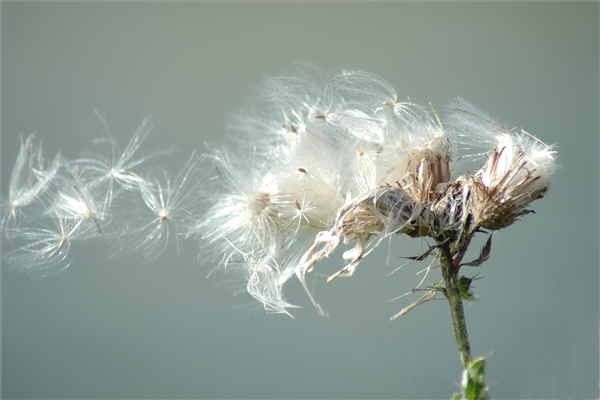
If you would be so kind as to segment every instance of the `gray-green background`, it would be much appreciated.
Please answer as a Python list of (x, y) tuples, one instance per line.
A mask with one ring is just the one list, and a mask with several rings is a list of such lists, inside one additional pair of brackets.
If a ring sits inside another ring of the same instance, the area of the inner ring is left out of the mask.
[[(494, 237), (493, 253), (475, 286), (483, 301), (465, 307), (474, 356), (490, 353), (487, 372), (494, 398), (598, 398), (598, 346), (599, 74), (598, 3), (295, 3), (103, 3), (2, 3), (2, 193), (6, 195), (7, 181), (18, 150), (18, 133), (38, 132), (48, 157), (59, 151), (71, 159), (92, 146), (82, 128), (95, 107), (103, 112), (123, 146), (144, 116), (152, 113), (159, 122), (141, 152), (174, 146), (180, 154), (153, 161), (173, 170), (194, 148), (205, 152), (204, 142), (223, 143), (227, 116), (243, 105), (262, 78), (292, 71), (294, 60), (310, 60), (330, 73), (342, 68), (360, 69), (381, 75), (393, 83), (401, 99), (409, 96), (418, 103), (432, 102), (439, 110), (459, 95), (508, 125), (521, 126), (547, 143), (559, 142), (560, 167), (548, 197), (533, 204), (536, 212)], [(98, 240), (74, 248), (74, 263), (62, 273), (43, 279), (4, 270), (2, 277), (2, 397), (13, 398), (448, 398), (460, 376), (460, 367), (447, 305), (443, 302), (429, 303), (392, 322), (387, 319), (417, 297), (388, 301), (417, 285), (423, 265), (411, 265), (385, 279), (384, 275), (423, 248), (423, 242), (398, 237), (370, 256), (351, 279), (315, 284), (314, 293), (331, 318), (320, 318), (296, 282), (289, 282), (288, 298), (305, 307), (295, 312), (296, 318), (265, 314), (247, 294), (232, 297), (228, 277), (218, 274), (206, 278), (213, 265), (197, 258), (197, 243), (185, 241), (156, 261), (143, 264), (135, 257), (109, 259), (110, 248)], [(332, 271), (342, 263), (339, 252), (322, 267)]]

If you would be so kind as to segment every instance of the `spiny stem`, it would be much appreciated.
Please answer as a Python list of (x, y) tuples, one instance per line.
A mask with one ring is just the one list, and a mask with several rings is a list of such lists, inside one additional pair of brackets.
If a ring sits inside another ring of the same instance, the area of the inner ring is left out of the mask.
[(440, 248), (440, 264), (445, 284), (446, 292), (446, 296), (449, 301), (458, 350), (463, 369), (467, 368), (472, 361), (472, 356), (468, 336), (466, 323), (462, 301), (459, 270), (461, 268), (454, 264), (448, 243), (444, 243)]

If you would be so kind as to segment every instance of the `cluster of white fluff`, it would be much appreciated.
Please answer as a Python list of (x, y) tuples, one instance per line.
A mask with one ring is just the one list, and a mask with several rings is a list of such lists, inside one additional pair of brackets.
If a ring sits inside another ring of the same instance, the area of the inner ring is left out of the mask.
[[(200, 158), (193, 156), (174, 181), (137, 171), (146, 158), (132, 159), (148, 129), (148, 121), (138, 131), (122, 156), (107, 160), (88, 158), (67, 162), (59, 156), (46, 167), (38, 150), (32, 150), (32, 138), (23, 143), (10, 184), (3, 223), (7, 238), (30, 241), (7, 257), (25, 270), (60, 264), (71, 241), (101, 235), (109, 224), (115, 200), (132, 191), (140, 194), (148, 214), (135, 213), (139, 220), (120, 222), (121, 251), (140, 250), (153, 257), (159, 254), (168, 235), (186, 232), (200, 239), (204, 251), (210, 253), (224, 270), (240, 272), (246, 283), (246, 290), (272, 312), (287, 313), (291, 305), (283, 295), (283, 284), (296, 274), (319, 311), (323, 312), (309, 292), (304, 277), (318, 261), (330, 255), (341, 242), (356, 244), (342, 256), (348, 264), (328, 279), (352, 275), (361, 260), (389, 235), (403, 233), (414, 237), (427, 235), (438, 241), (449, 241), (455, 250), (479, 228), (502, 229), (527, 212), (527, 205), (547, 192), (555, 167), (556, 152), (522, 130), (508, 130), (462, 100), (450, 108), (450, 116), (442, 121), (432, 107), (421, 107), (409, 101), (399, 101), (393, 88), (384, 79), (359, 71), (345, 71), (333, 77), (311, 68), (297, 76), (268, 79), (257, 97), (258, 106), (240, 115), (232, 122), (236, 147), (212, 151), (205, 156), (203, 167), (214, 172), (212, 178), (202, 182), (199, 175)], [(56, 227), (40, 231), (15, 222), (19, 213), (33, 201), (44, 206), (26, 216), (25, 221), (50, 220)], [(474, 174), (459, 175), (455, 169), (459, 156), (477, 156), (484, 165)]]
[[(220, 194), (198, 226), (204, 245), (222, 257), (222, 268), (242, 270), (248, 281), (247, 291), (261, 301), (268, 311), (285, 312), (290, 305), (283, 297), (282, 286), (295, 272), (318, 310), (322, 311), (308, 290), (304, 278), (317, 262), (333, 252), (342, 238), (345, 243), (356, 241), (355, 247), (343, 253), (348, 265), (328, 279), (352, 274), (361, 260), (386, 237), (397, 232), (415, 236), (450, 237), (457, 244), (479, 226), (500, 229), (525, 212), (524, 207), (548, 188), (554, 171), (555, 152), (525, 133), (509, 131), (463, 101), (456, 104), (446, 124), (441, 122), (433, 109), (417, 106), (410, 101), (399, 102), (395, 90), (381, 78), (359, 71), (346, 71), (331, 77), (311, 68), (308, 73), (268, 80), (259, 96), (259, 106), (238, 117), (234, 125), (243, 144), (242, 151), (214, 152), (212, 156), (218, 176), (213, 182)], [(473, 177), (458, 176), (453, 169), (459, 147), (474, 155), (488, 155), (488, 162)], [(509, 210), (508, 215), (496, 215)]]
[(47, 166), (42, 155), (42, 146), (33, 134), (21, 140), (19, 153), (11, 174), (8, 196), (2, 198), (2, 224), (3, 236), (13, 249), (3, 254), (4, 260), (14, 269), (47, 274), (65, 269), (71, 263), (70, 250), (72, 243), (93, 239), (104, 239), (113, 243), (115, 254), (139, 252), (144, 259), (158, 257), (165, 249), (170, 237), (187, 234), (190, 224), (197, 216), (199, 209), (200, 182), (199, 165), (202, 158), (193, 154), (180, 174), (173, 181), (165, 172), (155, 173), (145, 165), (144, 173), (139, 171), (149, 157), (136, 157), (136, 153), (153, 126), (150, 118), (145, 118), (122, 153), (111, 135), (102, 116), (97, 114), (106, 129), (103, 136), (93, 141), (97, 152), (70, 161), (59, 154)]

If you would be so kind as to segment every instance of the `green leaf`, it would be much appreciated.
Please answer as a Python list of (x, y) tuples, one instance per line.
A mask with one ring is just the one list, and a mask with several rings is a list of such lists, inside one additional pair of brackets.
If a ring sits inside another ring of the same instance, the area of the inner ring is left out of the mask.
[(463, 395), (463, 399), (470, 400), (482, 400), (489, 399), (488, 387), (485, 384), (485, 362), (488, 357), (479, 357), (472, 361), (470, 365), (464, 370), (461, 383), (461, 387)]

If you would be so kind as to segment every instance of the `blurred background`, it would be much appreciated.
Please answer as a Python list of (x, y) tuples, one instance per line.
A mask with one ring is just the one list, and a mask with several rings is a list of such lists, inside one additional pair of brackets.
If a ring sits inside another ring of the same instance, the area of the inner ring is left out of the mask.
[[(497, 383), (491, 390), (493, 398), (598, 398), (599, 238), (599, 4), (591, 3), (2, 3), (2, 193), (6, 196), (8, 179), (19, 148), (19, 134), (38, 133), (48, 160), (58, 152), (71, 159), (92, 148), (88, 128), (95, 108), (104, 113), (117, 141), (124, 147), (143, 118), (151, 113), (158, 124), (139, 152), (143, 154), (170, 147), (180, 152), (150, 162), (175, 171), (194, 149), (205, 153), (205, 141), (217, 148), (227, 141), (225, 125), (266, 77), (293, 72), (295, 60), (311, 61), (332, 74), (343, 68), (364, 70), (385, 77), (403, 97), (425, 105), (430, 101), (443, 116), (445, 107), (459, 95), (508, 126), (522, 127), (547, 143), (558, 143), (560, 167), (548, 197), (532, 204), (536, 212), (495, 236), (491, 260), (466, 274), (482, 272), (474, 287), (482, 302), (465, 305), (473, 356), (488, 354), (487, 379)], [(294, 311), (295, 318), (268, 314), (247, 294), (232, 295), (230, 277), (216, 272), (206, 279), (214, 264), (198, 258), (197, 242), (181, 241), (156, 261), (143, 264), (138, 257), (109, 258), (112, 249), (98, 240), (73, 247), (74, 262), (64, 272), (45, 278), (4, 270), (2, 276), (2, 398), (449, 398), (461, 371), (447, 303), (431, 302), (390, 323), (389, 318), (420, 295), (389, 301), (415, 287), (426, 264), (415, 264), (383, 277), (425, 248), (422, 241), (397, 236), (364, 261), (353, 278), (314, 282), (314, 294), (330, 318), (320, 318), (296, 281), (288, 282), (287, 299), (304, 307)], [(342, 263), (340, 251), (322, 264), (320, 274), (337, 270)], [(470, 247), (475, 257), (484, 239)]]

